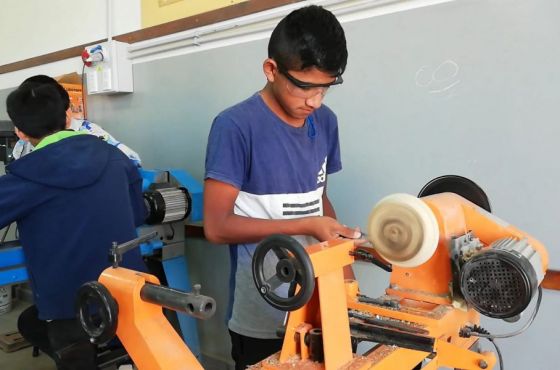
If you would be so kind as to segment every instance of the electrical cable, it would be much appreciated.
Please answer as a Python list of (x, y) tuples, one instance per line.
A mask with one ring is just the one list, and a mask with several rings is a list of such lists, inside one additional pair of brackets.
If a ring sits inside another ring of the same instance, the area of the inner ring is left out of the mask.
[(495, 343), (494, 339), (490, 338), (485, 338), (487, 339), (491, 342), (496, 350), (496, 352), (498, 356), (499, 366), (500, 366), (500, 370), (505, 370), (503, 363), (503, 358), (500, 350), (497, 344), (498, 343)]
[(170, 223), (168, 224), (171, 230), (171, 235), (168, 235), (166, 236), (167, 240), (171, 240), (173, 239), (175, 235), (175, 231), (174, 227), (172, 223)]
[(85, 62), (83, 62), (81, 78), (81, 83), (82, 89), (81, 93), (82, 93), (83, 115), (84, 120), (87, 120), (87, 110), (86, 101), (84, 93), (85, 89), (84, 84), (84, 74), (86, 65)]
[(498, 346), (494, 340), (497, 339), (509, 338), (520, 334), (524, 332), (533, 322), (539, 310), (542, 299), (542, 288), (540, 285), (538, 288), (538, 295), (536, 304), (534, 309), (530, 317), (524, 325), (519, 329), (515, 331), (510, 333), (500, 334), (492, 334), (482, 327), (477, 325), (470, 326), (466, 326), (461, 329), (459, 333), (460, 337), (468, 338), (472, 336), (488, 339), (494, 346), (498, 355), (498, 358), (500, 366), (500, 370), (504, 370), (503, 360), (501, 352)]

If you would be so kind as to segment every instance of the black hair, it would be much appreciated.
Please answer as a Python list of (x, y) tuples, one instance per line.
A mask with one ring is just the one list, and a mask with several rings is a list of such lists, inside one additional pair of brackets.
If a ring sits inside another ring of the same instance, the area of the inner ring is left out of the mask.
[(295, 10), (282, 19), (273, 31), (268, 46), (268, 56), (276, 61), (280, 68), (287, 70), (303, 70), (313, 66), (325, 72), (340, 75), (345, 71), (348, 55), (344, 31), (335, 16), (329, 11), (319, 6), (313, 5)]
[(49, 76), (45, 75), (36, 75), (31, 77), (30, 77), (23, 81), (20, 86), (27, 84), (34, 86), (47, 85), (51, 85), (55, 87), (60, 95), (63, 104), (66, 111), (70, 106), (70, 100), (68, 92), (64, 88), (64, 87), (53, 78)]
[(33, 86), (33, 84), (23, 84), (9, 94), (6, 100), (6, 106), (8, 114), (14, 125), (21, 131), (28, 136), (35, 139), (40, 139), (51, 134), (65, 129), (66, 125), (66, 111), (63, 107), (62, 99), (56, 88), (49, 84)]

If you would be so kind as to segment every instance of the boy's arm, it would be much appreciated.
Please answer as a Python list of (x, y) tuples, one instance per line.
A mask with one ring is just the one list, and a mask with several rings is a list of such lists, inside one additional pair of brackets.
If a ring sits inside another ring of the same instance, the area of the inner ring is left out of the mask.
[(139, 155), (129, 147), (115, 139), (114, 137), (100, 126), (94, 123), (88, 121), (85, 128), (91, 134), (99, 137), (110, 144), (116, 147), (124, 153), (130, 159), (138, 166), (141, 166), (141, 159)]
[(14, 146), (13, 150), (12, 151), (12, 157), (16, 160), (31, 152), (34, 148), (33, 147), (30, 143), (21, 139), (19, 139)]
[(5, 195), (0, 197), (0, 229), (1, 229), (22, 218), (32, 209), (42, 202), (41, 197), (42, 192), (38, 189), (37, 185), (30, 182), (22, 181), (9, 174), (0, 177), (0, 192)]
[(336, 219), (336, 213), (333, 206), (328, 197), (327, 192), (327, 181), (325, 180), (323, 193), (322, 195), (323, 215), (326, 216)]
[(351, 238), (355, 237), (356, 231), (340, 224), (333, 217), (317, 216), (283, 220), (275, 220), (251, 218), (234, 214), (234, 204), (240, 190), (230, 184), (209, 178), (204, 181), (204, 224), (205, 234), (208, 240), (214, 243), (224, 244), (245, 243), (257, 242), (272, 234), (301, 235), (310, 235), (321, 241), (327, 240), (342, 236)]

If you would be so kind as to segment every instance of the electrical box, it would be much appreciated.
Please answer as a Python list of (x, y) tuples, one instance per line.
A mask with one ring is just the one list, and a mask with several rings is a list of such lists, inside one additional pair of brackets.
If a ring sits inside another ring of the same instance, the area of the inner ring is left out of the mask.
[(131, 61), (128, 57), (128, 44), (112, 40), (106, 42), (86, 47), (82, 54), (82, 59), (86, 67), (86, 74), (87, 90), (88, 94), (103, 94), (126, 93), (133, 92), (133, 84), (132, 65)]

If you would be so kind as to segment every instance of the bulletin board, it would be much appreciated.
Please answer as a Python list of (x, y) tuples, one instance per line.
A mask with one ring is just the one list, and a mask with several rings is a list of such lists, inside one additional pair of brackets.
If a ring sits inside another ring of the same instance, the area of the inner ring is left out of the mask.
[(249, 0), (141, 0), (141, 18), (142, 28), (150, 27), (175, 20), (192, 16), (225, 7), (240, 3), (246, 2)]

